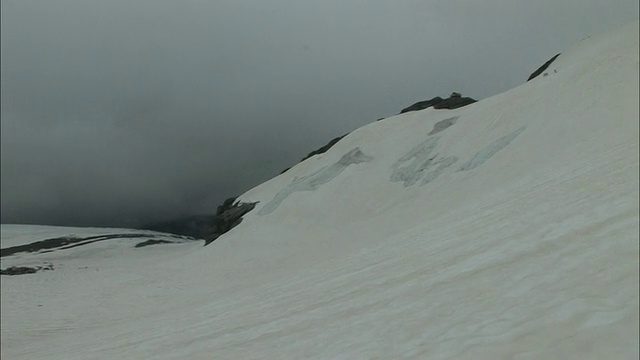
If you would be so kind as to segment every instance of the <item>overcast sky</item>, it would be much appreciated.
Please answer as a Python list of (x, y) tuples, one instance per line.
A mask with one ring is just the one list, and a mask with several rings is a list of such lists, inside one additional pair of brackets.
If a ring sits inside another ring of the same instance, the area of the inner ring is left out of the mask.
[(123, 225), (191, 214), (212, 213), (224, 198), (237, 195), (271, 178), (329, 140), (382, 117), (390, 116), (416, 101), (450, 94), (453, 90), (480, 100), (524, 83), (530, 73), (555, 54), (586, 37), (638, 19), (638, 0), (448, 0), (444, 1), (410, 0), (245, 0), (1, 0), (1, 188), (2, 222), (79, 225)]

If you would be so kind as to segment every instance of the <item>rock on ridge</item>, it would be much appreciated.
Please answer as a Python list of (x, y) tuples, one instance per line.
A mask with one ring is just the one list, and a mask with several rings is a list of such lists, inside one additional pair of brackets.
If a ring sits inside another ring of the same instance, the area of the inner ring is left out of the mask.
[(429, 107), (433, 107), (435, 109), (454, 109), (462, 107), (478, 101), (474, 99), (469, 97), (462, 97), (459, 93), (453, 92), (448, 99), (444, 99), (440, 97), (435, 97), (429, 100), (420, 101), (413, 104), (401, 110), (400, 114), (412, 111), (416, 111), (425, 109)]
[(231, 229), (241, 223), (243, 216), (254, 208), (257, 202), (249, 203), (236, 202), (235, 196), (230, 198), (226, 199), (222, 205), (218, 206), (215, 216), (213, 218), (213, 225), (209, 233), (205, 238), (205, 246), (206, 246)]
[(546, 62), (539, 68), (531, 74), (527, 80), (528, 81), (529, 81), (540, 75), (543, 71), (547, 69), (551, 63), (553, 63), (560, 54), (561, 53), (558, 53), (549, 60)]

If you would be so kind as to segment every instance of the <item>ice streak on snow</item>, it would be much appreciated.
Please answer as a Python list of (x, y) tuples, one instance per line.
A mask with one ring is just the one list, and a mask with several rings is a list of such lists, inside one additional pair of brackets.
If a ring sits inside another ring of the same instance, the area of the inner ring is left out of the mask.
[(526, 126), (523, 126), (513, 132), (498, 139), (493, 142), (489, 145), (484, 148), (474, 155), (472, 159), (461, 167), (459, 171), (471, 170), (481, 165), (494, 156), (498, 152), (503, 149), (507, 146), (521, 133), (526, 129)]
[(372, 160), (372, 157), (366, 155), (357, 147), (356, 147), (341, 157), (339, 161), (327, 167), (325, 167), (309, 175), (298, 178), (294, 178), (290, 184), (276, 194), (273, 199), (264, 205), (258, 212), (259, 215), (266, 215), (272, 212), (290, 195), (295, 192), (302, 191), (311, 191), (316, 190), (319, 186), (332, 180), (345, 170), (348, 166), (365, 162)]
[[(437, 136), (429, 138), (415, 147), (409, 152), (400, 158), (392, 167), (393, 171), (390, 177), (391, 182), (403, 182), (404, 187), (411, 186), (424, 176), (421, 185), (425, 185), (434, 180), (447, 168), (457, 161), (457, 157), (451, 156), (441, 156), (434, 152), (440, 137)], [(438, 167), (429, 172), (434, 166)]]
[(440, 121), (435, 124), (432, 131), (427, 135), (433, 135), (442, 131), (450, 127), (450, 126), (454, 125), (459, 118), (459, 116), (454, 116), (456, 117), (451, 117)]

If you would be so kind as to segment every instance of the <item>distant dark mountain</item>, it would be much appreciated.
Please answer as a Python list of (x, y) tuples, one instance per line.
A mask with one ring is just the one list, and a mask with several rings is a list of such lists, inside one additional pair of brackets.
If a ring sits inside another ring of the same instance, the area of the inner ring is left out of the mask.
[(137, 226), (137, 228), (179, 235), (191, 236), (195, 238), (204, 239), (206, 235), (210, 232), (214, 225), (214, 215), (196, 215), (192, 216), (184, 217), (181, 218), (155, 222)]

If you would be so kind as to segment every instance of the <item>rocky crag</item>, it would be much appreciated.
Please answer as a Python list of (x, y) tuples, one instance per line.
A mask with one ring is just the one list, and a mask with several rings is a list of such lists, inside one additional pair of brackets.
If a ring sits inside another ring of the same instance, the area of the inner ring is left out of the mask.
[(453, 92), (449, 98), (444, 99), (438, 96), (428, 100), (417, 102), (401, 110), (400, 114), (412, 111), (416, 111), (425, 109), (431, 107), (435, 109), (456, 109), (478, 101), (474, 99), (469, 97), (462, 97), (458, 92)]
[(546, 62), (539, 68), (531, 74), (527, 80), (528, 81), (529, 81), (535, 78), (544, 72), (560, 55), (560, 53), (558, 53), (549, 60)]

